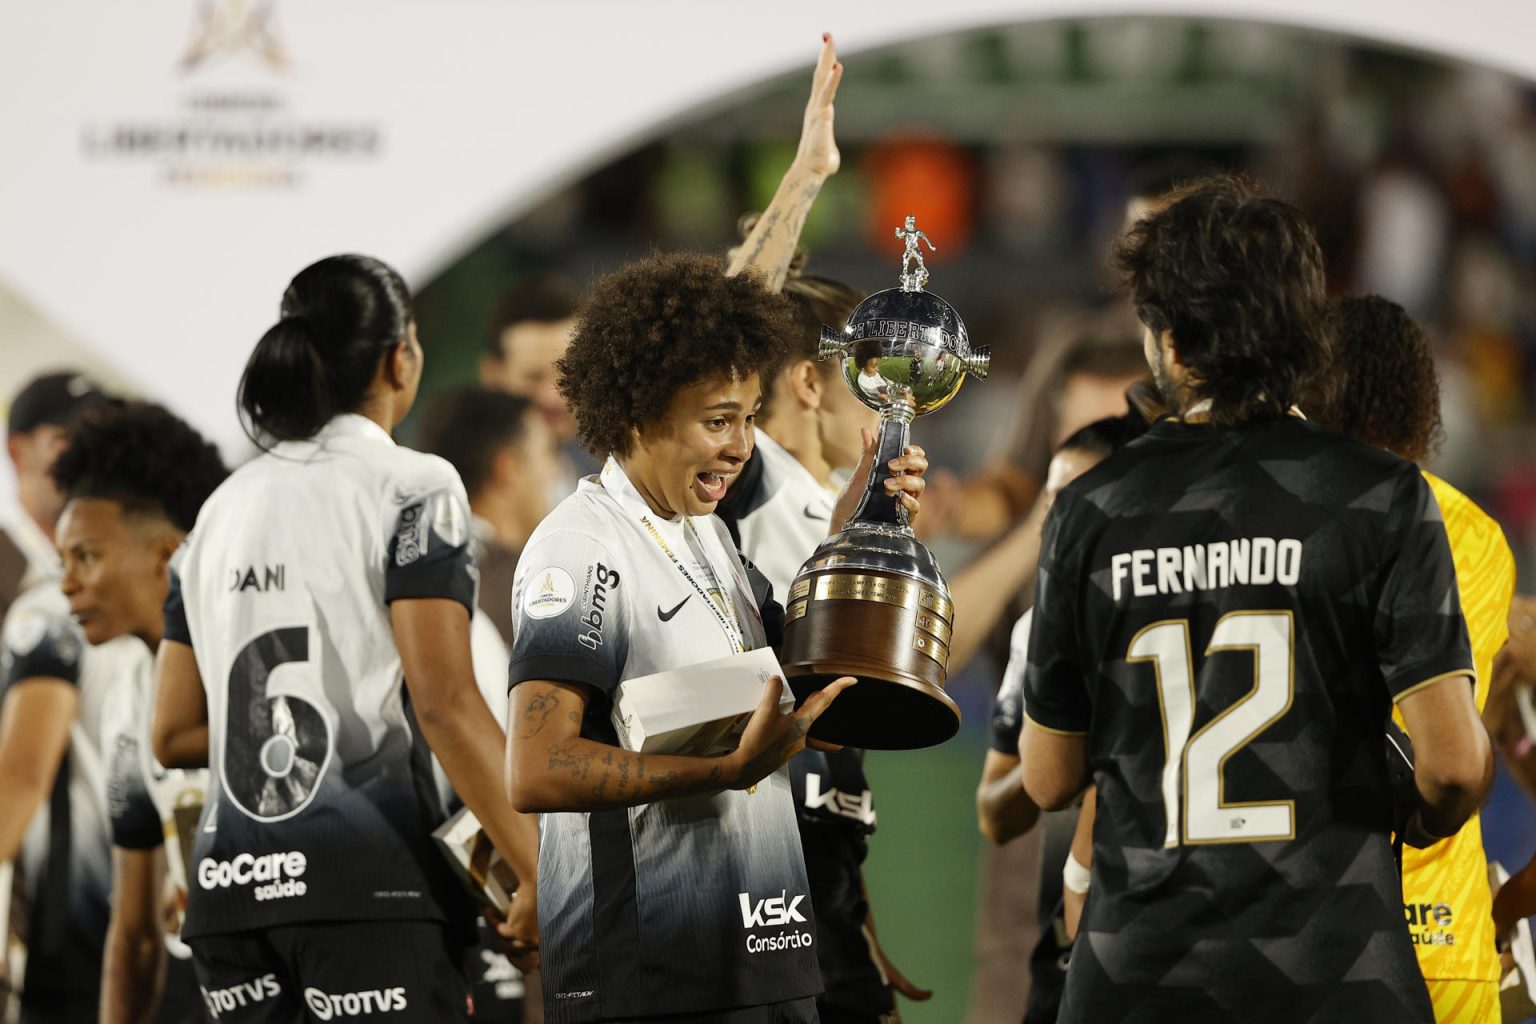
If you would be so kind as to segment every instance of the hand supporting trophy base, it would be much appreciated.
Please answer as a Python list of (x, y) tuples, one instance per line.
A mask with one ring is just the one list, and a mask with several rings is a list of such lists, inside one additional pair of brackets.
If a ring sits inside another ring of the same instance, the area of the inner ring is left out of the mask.
[(844, 528), (823, 542), (797, 575), (786, 598), (785, 639), (780, 659), (790, 686), (800, 699), (839, 676), (854, 675), (860, 684), (842, 693), (810, 730), (813, 738), (868, 749), (912, 749), (942, 743), (958, 731), (961, 712), (944, 690), (954, 611), (947, 584), (932, 554), (913, 536), (904, 506), (883, 487), (887, 464), (907, 447), (912, 419), (941, 407), (954, 397), (968, 372), (984, 380), (990, 359), (987, 349), (971, 350), (963, 323), (948, 302), (920, 288), (927, 275), (918, 254), (916, 273), (908, 269), (918, 239), (910, 217), (902, 288), (876, 293), (860, 304), (840, 333), (824, 327), (820, 358), (842, 358), (844, 379), (857, 398), (881, 413), (877, 454), (859, 506)]

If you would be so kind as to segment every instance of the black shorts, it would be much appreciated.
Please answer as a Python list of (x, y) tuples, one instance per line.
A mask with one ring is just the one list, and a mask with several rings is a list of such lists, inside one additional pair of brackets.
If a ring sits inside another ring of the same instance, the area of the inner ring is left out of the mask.
[(308, 1024), (313, 1021), (381, 1020), (394, 1024), (468, 1022), (468, 987), (460, 968), (462, 948), (440, 923), (419, 921), (372, 921), (364, 922), (311, 923), (190, 939), (194, 964), (209, 1017), (220, 1024)]

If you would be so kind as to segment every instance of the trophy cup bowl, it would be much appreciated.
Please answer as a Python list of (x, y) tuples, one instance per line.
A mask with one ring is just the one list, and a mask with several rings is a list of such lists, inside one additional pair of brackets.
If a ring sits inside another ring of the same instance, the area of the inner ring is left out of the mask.
[[(903, 287), (874, 293), (856, 308), (841, 332), (823, 327), (820, 358), (841, 358), (843, 379), (860, 401), (881, 413), (878, 452), (858, 508), (842, 529), (821, 543), (797, 575), (786, 598), (785, 638), (780, 660), (791, 688), (799, 700), (840, 676), (855, 676), (860, 684), (842, 693), (811, 727), (810, 736), (824, 741), (868, 749), (912, 749), (940, 744), (958, 731), (961, 712), (944, 690), (954, 611), (947, 584), (933, 555), (913, 536), (904, 506), (884, 490), (885, 466), (907, 446), (912, 419), (943, 407), (956, 395), (968, 374), (985, 379), (990, 351), (970, 348), (965, 326), (949, 302), (920, 288), (927, 275), (918, 256), (917, 274), (903, 272)], [(916, 231), (908, 218), (908, 258), (914, 253)]]

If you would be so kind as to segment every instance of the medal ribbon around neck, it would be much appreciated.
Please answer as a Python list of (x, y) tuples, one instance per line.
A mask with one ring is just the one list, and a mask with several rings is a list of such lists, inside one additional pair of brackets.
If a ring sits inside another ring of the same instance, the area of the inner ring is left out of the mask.
[[(641, 514), (639, 520), (651, 537), (713, 613), (718, 623), (733, 647), (734, 654), (746, 651), (741, 627), (726, 616), (718, 604), (699, 583), (666, 542), (648, 515)], [(707, 552), (701, 539), (695, 535), (695, 540), (706, 567), (714, 578), (713, 567), (709, 565)], [(731, 603), (734, 610), (734, 602), (726, 592), (724, 585), (717, 577), (714, 581), (723, 600)], [(684, 530), (692, 531), (692, 525), (684, 518)]]

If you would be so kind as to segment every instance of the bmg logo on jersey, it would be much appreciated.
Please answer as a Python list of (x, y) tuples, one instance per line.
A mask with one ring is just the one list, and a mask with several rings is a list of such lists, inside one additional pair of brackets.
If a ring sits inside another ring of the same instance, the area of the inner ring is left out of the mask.
[(256, 900), (263, 901), (305, 895), (308, 885), (300, 879), (307, 869), (307, 857), (298, 850), (255, 855), (241, 853), (228, 862), (205, 858), (199, 863), (197, 875), (200, 887), (206, 890), (258, 883), (251, 893)]
[(264, 1002), (281, 994), (281, 987), (274, 974), (270, 973), (251, 981), (221, 989), (212, 990), (199, 986), (202, 997), (211, 1016), (218, 1020), (222, 1014)]
[(749, 931), (758, 928), (782, 928), (796, 923), (803, 924), (809, 923), (798, 907), (807, 899), (803, 893), (790, 898), (784, 889), (778, 896), (755, 900), (749, 892), (738, 893), (744, 930), (749, 929), (745, 947), (750, 954), (808, 947), (813, 944), (813, 935), (807, 930), (784, 932), (764, 937)]
[(338, 1018), (407, 1010), (407, 995), (404, 987), (400, 987), (344, 993), (326, 993), (309, 986), (304, 991), (304, 1000), (309, 1010), (322, 1022)]
[(584, 591), (583, 614), (579, 620), (581, 625), (588, 627), (587, 632), (578, 635), (578, 641), (590, 650), (595, 651), (604, 643), (603, 630), (604, 612), (606, 608), (610, 590), (616, 589), (620, 582), (620, 574), (600, 562), (589, 568)]

